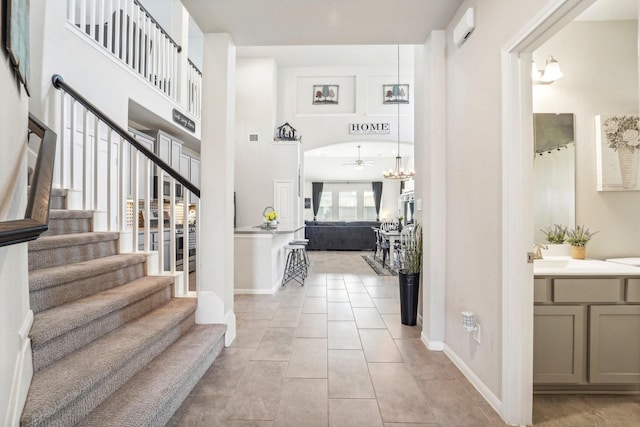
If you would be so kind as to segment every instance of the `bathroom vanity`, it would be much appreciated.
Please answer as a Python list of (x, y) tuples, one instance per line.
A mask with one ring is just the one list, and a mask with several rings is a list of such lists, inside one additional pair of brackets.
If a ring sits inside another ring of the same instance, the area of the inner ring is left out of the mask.
[(562, 257), (534, 261), (534, 392), (640, 392), (640, 268), (618, 263), (594, 260), (576, 260)]

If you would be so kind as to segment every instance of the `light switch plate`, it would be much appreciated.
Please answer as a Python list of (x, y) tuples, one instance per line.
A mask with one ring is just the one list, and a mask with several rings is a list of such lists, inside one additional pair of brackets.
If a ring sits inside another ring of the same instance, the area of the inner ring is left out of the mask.
[(416, 207), (417, 211), (422, 211), (422, 199), (417, 199), (416, 202)]

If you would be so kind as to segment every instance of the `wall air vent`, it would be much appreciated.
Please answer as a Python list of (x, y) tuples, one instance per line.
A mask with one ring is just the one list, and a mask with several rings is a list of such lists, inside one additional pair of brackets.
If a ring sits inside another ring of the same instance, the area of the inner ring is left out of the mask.
[(250, 133), (248, 136), (248, 141), (251, 142), (259, 142), (259, 134), (255, 133)]

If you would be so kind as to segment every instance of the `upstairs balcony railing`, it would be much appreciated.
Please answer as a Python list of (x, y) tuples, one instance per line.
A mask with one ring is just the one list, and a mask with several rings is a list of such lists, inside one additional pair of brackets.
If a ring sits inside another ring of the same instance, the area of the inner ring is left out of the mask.
[(67, 0), (67, 20), (138, 73), (173, 100), (177, 100), (178, 55), (182, 49), (140, 3), (136, 0)]
[(187, 110), (197, 118), (201, 118), (202, 94), (202, 73), (192, 61), (188, 60), (187, 82), (188, 82)]

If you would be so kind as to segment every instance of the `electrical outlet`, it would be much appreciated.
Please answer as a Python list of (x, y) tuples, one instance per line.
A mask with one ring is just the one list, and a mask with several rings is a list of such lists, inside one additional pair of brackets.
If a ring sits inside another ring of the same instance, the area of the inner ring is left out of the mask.
[(473, 332), (473, 339), (477, 344), (481, 344), (481, 325), (478, 323), (476, 323), (476, 328)]

